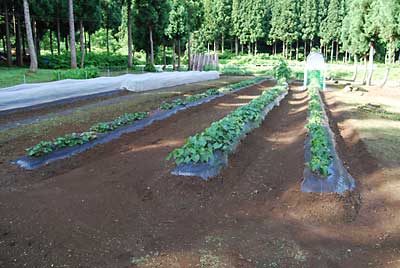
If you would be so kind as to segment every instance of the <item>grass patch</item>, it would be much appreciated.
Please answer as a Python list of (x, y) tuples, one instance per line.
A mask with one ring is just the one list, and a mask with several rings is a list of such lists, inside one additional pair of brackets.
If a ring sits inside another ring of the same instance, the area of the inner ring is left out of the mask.
[(0, 88), (7, 87), (19, 84), (28, 83), (34, 83), (54, 81), (55, 80), (53, 70), (40, 69), (35, 73), (31, 73), (28, 68), (12, 68), (0, 67)]
[(400, 105), (399, 93), (394, 93), (394, 90), (378, 89), (370, 89), (369, 92), (362, 92), (364, 94), (346, 93), (341, 90), (337, 90), (331, 93), (337, 106), (335, 110), (344, 113), (345, 117), (345, 125), (349, 125), (355, 129), (366, 146), (370, 154), (382, 164), (389, 167), (395, 166), (399, 166), (400, 160), (400, 155), (398, 152), (398, 144), (400, 144), (400, 114), (398, 108)]

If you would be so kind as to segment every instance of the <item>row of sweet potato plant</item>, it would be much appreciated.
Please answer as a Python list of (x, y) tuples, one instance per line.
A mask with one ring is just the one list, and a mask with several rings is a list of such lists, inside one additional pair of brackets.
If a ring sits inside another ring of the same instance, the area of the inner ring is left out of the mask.
[(311, 158), (309, 163), (305, 163), (310, 166), (311, 171), (315, 173), (324, 177), (329, 176), (329, 167), (333, 158), (332, 153), (330, 149), (332, 145), (329, 139), (327, 129), (324, 123), (324, 119), (323, 108), (320, 99), (318, 82), (313, 82), (309, 87), (308, 96), (309, 94), (309, 113), (308, 122), (306, 126), (309, 132), (310, 140), (310, 146)]
[[(98, 135), (114, 131), (118, 128), (132, 124), (137, 121), (147, 118), (150, 113), (148, 112), (137, 112), (133, 113), (126, 113), (111, 121), (107, 122), (99, 122), (94, 125), (87, 131), (80, 133), (73, 133), (58, 137), (50, 141), (41, 141), (37, 144), (31, 147), (26, 149), (27, 155), (31, 157), (40, 157), (64, 148), (82, 145), (91, 141), (97, 139)], [(159, 108), (161, 110), (169, 110), (179, 106), (184, 106), (188, 104), (208, 97), (215, 96), (227, 93), (236, 89), (252, 85), (261, 82), (264, 78), (255, 78), (219, 88), (209, 89), (202, 93), (191, 95), (182, 99), (180, 98), (170, 102), (163, 102)]]
[(168, 155), (167, 160), (173, 159), (178, 166), (182, 164), (191, 164), (206, 163), (213, 160), (217, 152), (228, 153), (232, 151), (239, 140), (245, 135), (252, 130), (252, 127), (247, 127), (251, 124), (256, 127), (260, 125), (265, 116), (264, 112), (267, 106), (275, 102), (278, 97), (286, 93), (288, 89), (288, 85), (284, 82), (269, 90), (265, 91), (258, 97), (247, 104), (238, 108), (222, 119), (213, 123), (202, 132), (188, 138), (183, 146), (174, 150)]

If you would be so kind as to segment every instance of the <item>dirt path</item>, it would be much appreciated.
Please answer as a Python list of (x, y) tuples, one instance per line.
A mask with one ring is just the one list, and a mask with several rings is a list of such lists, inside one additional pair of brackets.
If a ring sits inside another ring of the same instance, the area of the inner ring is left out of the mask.
[[(381, 235), (380, 231), (371, 232), (378, 224), (371, 209), (361, 209), (362, 216), (358, 217), (358, 195), (339, 197), (334, 195), (302, 194), (299, 190), (303, 169), (303, 147), (307, 109), (307, 93), (296, 88), (282, 103), (269, 114), (262, 126), (251, 133), (230, 159), (230, 167), (224, 170), (220, 176), (208, 182), (189, 177), (177, 177), (170, 174), (173, 165), (164, 161), (168, 152), (183, 143), (185, 138), (203, 129), (236, 107), (247, 102), (260, 92), (260, 88), (250, 88), (235, 96), (226, 96), (207, 104), (194, 108), (151, 126), (142, 131), (129, 135), (55, 166), (64, 173), (41, 182), (0, 192), (0, 266), (11, 267), (41, 267), (53, 265), (53, 267), (183, 267), (217, 268), (224, 267), (297, 267), (323, 268), (350, 267), (384, 267), (375, 265), (380, 251), (375, 251), (375, 235)], [(370, 172), (362, 172), (363, 164), (353, 160), (351, 172), (359, 172), (357, 180), (372, 179)], [(350, 150), (345, 155), (345, 160), (354, 158), (355, 151)]]

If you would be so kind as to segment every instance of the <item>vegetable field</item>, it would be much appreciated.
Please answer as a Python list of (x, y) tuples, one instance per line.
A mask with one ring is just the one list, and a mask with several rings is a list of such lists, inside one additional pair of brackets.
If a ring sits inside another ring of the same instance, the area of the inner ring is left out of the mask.
[[(350, 113), (343, 113), (351, 104), (344, 104), (343, 94), (353, 101), (368, 96), (373, 89), (366, 88), (361, 91), (344, 92), (345, 82), (325, 81), (328, 91), (321, 90), (320, 81), (312, 76), (307, 88), (295, 80), (286, 63), (281, 60), (272, 71), (275, 77), (224, 77), (220, 79), (141, 93), (127, 93), (0, 115), (0, 149), (0, 267), (122, 267), (145, 268), (196, 267), (207, 268), (230, 267), (246, 268), (283, 267), (396, 267), (393, 262), (397, 256), (396, 238), (398, 213), (395, 188), (398, 169), (392, 160), (390, 168), (383, 168), (377, 154), (370, 151), (357, 132), (343, 119), (358, 113), (360, 120), (393, 120), (391, 128), (398, 123), (397, 110), (388, 106), (394, 100), (395, 92), (379, 106), (370, 102), (384, 97), (370, 96), (367, 103), (357, 103)], [(22, 160), (31, 163), (33, 168), (17, 164)], [(12, 128), (1, 128), (11, 122), (15, 123)]]

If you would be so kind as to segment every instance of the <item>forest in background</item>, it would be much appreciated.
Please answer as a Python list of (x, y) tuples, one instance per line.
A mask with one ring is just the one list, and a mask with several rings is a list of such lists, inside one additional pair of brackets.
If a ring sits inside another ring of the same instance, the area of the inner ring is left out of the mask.
[[(374, 59), (388, 64), (399, 60), (400, 15), (400, 2), (396, 0), (205, 0), (199, 1), (193, 0), (0, 0), (0, 34), (2, 55), (8, 66), (29, 64), (29, 54), (31, 59), (39, 58), (39, 67), (44, 66), (56, 58), (62, 59), (63, 63), (55, 67), (68, 68), (84, 67), (87, 59), (101, 57), (99, 61), (93, 60), (89, 63), (94, 65), (110, 60), (109, 65), (123, 65), (131, 68), (135, 63), (135, 52), (146, 55), (143, 59), (150, 67), (155, 64), (173, 64), (174, 69), (181, 65), (181, 59), (185, 54), (185, 64), (189, 60), (191, 53), (219, 53), (226, 54), (227, 50), (234, 54), (246, 54), (253, 55), (259, 53), (279, 54), (287, 59), (301, 60), (313, 49), (321, 51), (329, 61), (349, 61), (369, 63), (371, 68)], [(33, 72), (38, 64), (31, 66)], [(87, 56), (95, 51), (96, 56)]]

